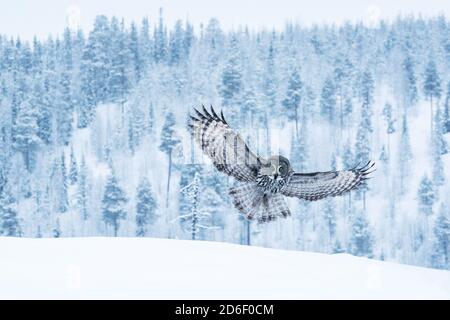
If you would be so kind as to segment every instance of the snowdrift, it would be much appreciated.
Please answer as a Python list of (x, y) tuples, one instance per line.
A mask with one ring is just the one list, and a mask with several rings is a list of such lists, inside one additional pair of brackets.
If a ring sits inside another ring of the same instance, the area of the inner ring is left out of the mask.
[(7, 299), (161, 299), (336, 299), (450, 299), (450, 272), (360, 258), (345, 254), (330, 255), (234, 245), (221, 243), (141, 238), (78, 238), (44, 239), (0, 238), (0, 299)]

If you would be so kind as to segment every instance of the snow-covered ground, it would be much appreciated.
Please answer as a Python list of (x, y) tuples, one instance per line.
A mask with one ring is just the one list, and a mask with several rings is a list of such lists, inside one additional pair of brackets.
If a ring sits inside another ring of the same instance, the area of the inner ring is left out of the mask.
[(77, 238), (43, 239), (0, 238), (0, 299), (31, 298), (52, 299), (94, 299), (98, 298), (127, 299), (330, 299), (450, 299), (450, 272), (360, 258), (345, 254), (330, 255), (242, 246), (222, 243), (141, 238)]

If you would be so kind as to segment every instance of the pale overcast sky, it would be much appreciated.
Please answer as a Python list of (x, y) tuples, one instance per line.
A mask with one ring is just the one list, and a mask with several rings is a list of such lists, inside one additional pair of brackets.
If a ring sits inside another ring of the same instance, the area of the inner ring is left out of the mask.
[(263, 27), (270, 28), (282, 28), (286, 20), (295, 21), (308, 25), (315, 23), (332, 22), (339, 23), (345, 20), (357, 21), (361, 20), (371, 23), (381, 17), (390, 19), (399, 14), (420, 14), (424, 16), (443, 14), (450, 18), (450, 0), (308, 0), (203, 0), (13, 0), (0, 0), (0, 33), (12, 36), (19, 36), (24, 39), (31, 39), (36, 34), (41, 38), (51, 34), (61, 33), (68, 23), (73, 26), (78, 24), (88, 32), (96, 15), (103, 14), (110, 16), (115, 15), (123, 17), (129, 22), (133, 20), (140, 21), (143, 16), (148, 16), (152, 24), (157, 20), (159, 7), (164, 7), (164, 17), (171, 26), (175, 20), (188, 18), (197, 27), (200, 22), (207, 22), (212, 16), (219, 19), (223, 28), (228, 30), (239, 25), (248, 25), (251, 29)]

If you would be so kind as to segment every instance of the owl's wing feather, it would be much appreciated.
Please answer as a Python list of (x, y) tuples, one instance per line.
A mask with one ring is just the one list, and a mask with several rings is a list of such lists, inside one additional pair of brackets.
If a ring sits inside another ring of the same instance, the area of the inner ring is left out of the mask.
[(318, 172), (310, 173), (294, 173), (289, 182), (281, 191), (284, 195), (292, 197), (297, 197), (301, 199), (312, 201), (318, 200), (330, 196), (336, 196), (341, 195), (360, 186), (365, 180), (369, 179), (368, 174), (374, 171), (369, 171), (374, 165), (374, 163), (369, 161), (365, 166), (352, 168), (354, 169), (339, 171)]
[(231, 176), (240, 181), (250, 182), (256, 180), (258, 171), (261, 165), (262, 159), (251, 151), (241, 136), (233, 131), (228, 124), (222, 112), (219, 116), (212, 107), (209, 112), (203, 105), (203, 113), (194, 108), (195, 116), (191, 116), (192, 122), (190, 125), (195, 139), (200, 146), (204, 153), (210, 157), (214, 165), (218, 170)]

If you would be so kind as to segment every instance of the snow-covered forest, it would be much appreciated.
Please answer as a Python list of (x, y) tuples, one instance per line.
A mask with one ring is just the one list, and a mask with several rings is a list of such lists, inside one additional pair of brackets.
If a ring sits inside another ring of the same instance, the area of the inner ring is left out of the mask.
[[(195, 27), (186, 20), (167, 26), (161, 13), (160, 20), (132, 22), (98, 15), (90, 32), (67, 29), (58, 37), (28, 42), (5, 35), (0, 36), (0, 235), (26, 237), (129, 236), (221, 241), (259, 246), (330, 253), (345, 252), (371, 258), (445, 269), (450, 269), (450, 147), (450, 22), (443, 15), (434, 18), (404, 17), (369, 28), (363, 24), (325, 25), (310, 27), (287, 23), (283, 31), (262, 30), (250, 31), (244, 26), (225, 33), (216, 19)], [(353, 167), (370, 159), (377, 162), (377, 170), (365, 188), (346, 196), (310, 203), (295, 199), (288, 200), (293, 217), (261, 225), (241, 219), (226, 193), (233, 180), (217, 172), (194, 144), (187, 128), (189, 112), (203, 104), (222, 109), (229, 123), (245, 137), (253, 149), (263, 156), (281, 154), (289, 158), (296, 171), (323, 171)]]

